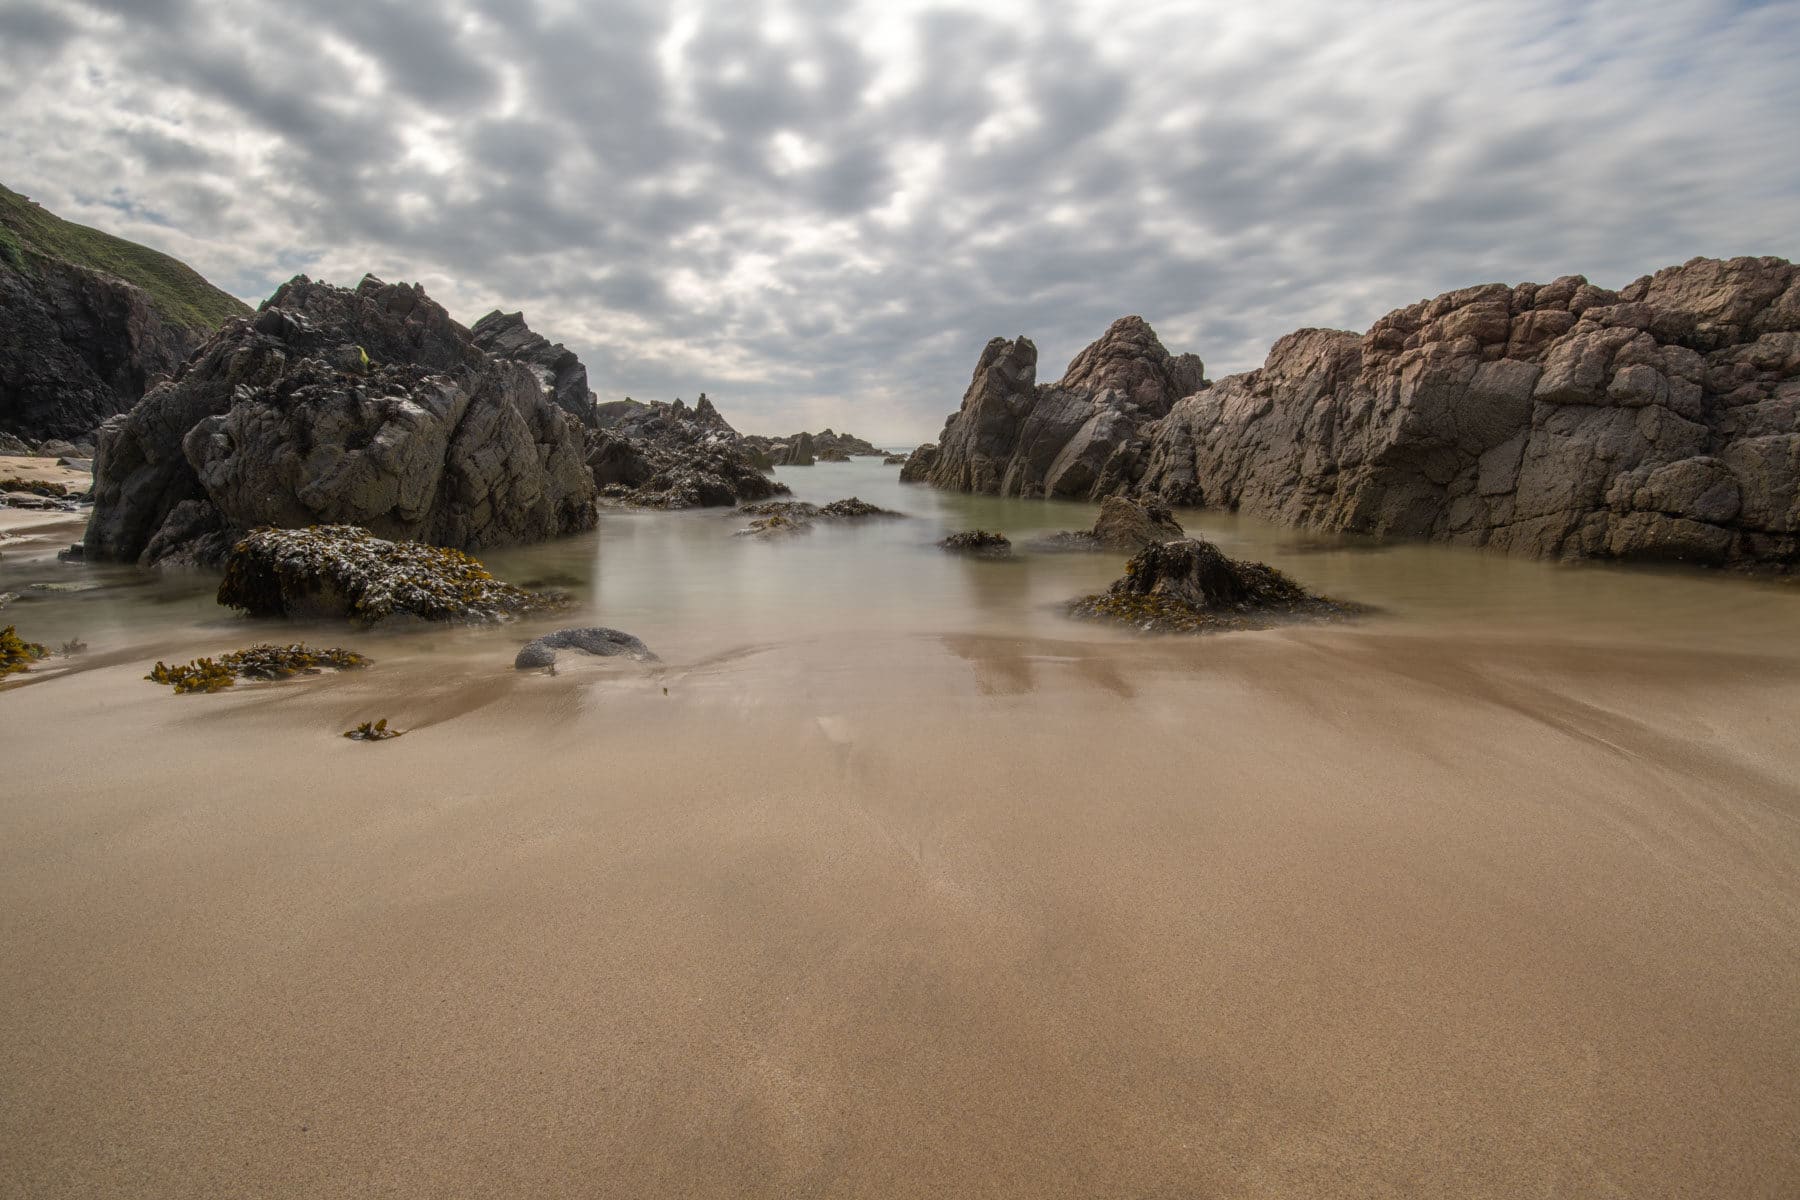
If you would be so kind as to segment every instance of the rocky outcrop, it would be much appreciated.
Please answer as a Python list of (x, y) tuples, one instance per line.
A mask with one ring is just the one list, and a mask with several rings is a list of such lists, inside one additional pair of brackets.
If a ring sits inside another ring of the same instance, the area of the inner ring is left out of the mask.
[(773, 540), (811, 531), (815, 521), (857, 521), (875, 518), (904, 518), (907, 514), (885, 509), (853, 496), (833, 501), (822, 506), (802, 501), (768, 501), (744, 505), (738, 509), (738, 514), (756, 517), (749, 526), (737, 532), (737, 536)]
[(258, 617), (347, 618), (364, 626), (395, 618), (457, 623), (488, 623), (519, 615), (556, 610), (569, 602), (561, 594), (532, 592), (497, 580), (478, 561), (461, 551), (415, 542), (388, 541), (352, 526), (323, 526), (306, 529), (260, 530), (241, 539), (228, 552), (217, 602)]
[(984, 350), (958, 413), (950, 417), (925, 478), (939, 487), (1020, 497), (1046, 496), (1091, 499), (1127, 489), (1140, 472), (1148, 441), (1147, 424), (1165, 415), (1175, 401), (1204, 385), (1203, 364), (1193, 354), (1169, 355), (1143, 318), (1132, 316), (1115, 321), (1103, 337), (1077, 355), (1059, 382), (1036, 384), (1037, 350), (1029, 338), (992, 339)]
[(587, 463), (602, 497), (616, 503), (655, 508), (682, 508), (732, 505), (789, 493), (787, 486), (768, 478), (741, 436), (729, 425), (703, 392), (692, 410), (679, 399), (670, 404), (648, 404), (633, 412), (619, 412), (612, 425), (587, 433)]
[(508, 314), (495, 310), (477, 321), (470, 331), (476, 345), (490, 355), (520, 363), (530, 369), (556, 404), (589, 428), (598, 427), (597, 399), (590, 388), (586, 369), (577, 356), (560, 343), (553, 343), (530, 329), (520, 312)]
[(1262, 563), (1232, 560), (1204, 539), (1182, 539), (1145, 545), (1127, 564), (1125, 574), (1104, 593), (1073, 601), (1068, 610), (1075, 617), (1123, 624), (1142, 632), (1200, 632), (1233, 629), (1264, 628), (1279, 621), (1335, 618), (1361, 611), (1359, 607), (1313, 595), (1281, 572)]
[(837, 433), (828, 427), (816, 433), (802, 432), (779, 438), (751, 435), (746, 435), (745, 442), (767, 453), (773, 462), (786, 466), (812, 465), (816, 462), (847, 462), (858, 456), (884, 456), (884, 452), (865, 440), (848, 433)]
[(216, 562), (241, 532), (258, 526), (357, 525), (383, 536), (469, 549), (545, 539), (593, 527), (595, 495), (579, 424), (552, 401), (528, 367), (490, 356), (415, 285), (390, 285), (370, 276), (351, 290), (297, 278), (282, 286), (252, 318), (233, 320), (136, 407), (102, 426), (95, 463), (94, 514), (84, 540), (90, 557), (148, 563), (165, 561)]
[(576, 650), (589, 655), (601, 657), (627, 657), (639, 662), (658, 662), (658, 657), (637, 637), (608, 627), (582, 627), (559, 630), (528, 642), (517, 654), (514, 665), (517, 670), (554, 669), (559, 650)]
[(1102, 503), (1100, 513), (1092, 529), (1057, 533), (1036, 543), (1033, 548), (1052, 551), (1119, 551), (1132, 554), (1155, 543), (1181, 538), (1184, 532), (1167, 505), (1155, 500), (1140, 501), (1122, 496), (1109, 496)]
[(0, 430), (30, 441), (58, 438), (84, 442), (101, 421), (134, 405), (157, 380), (172, 373), (223, 321), (249, 310), (173, 258), (95, 230), (65, 222), (17, 194), (0, 187)]
[(1003, 533), (981, 530), (968, 530), (954, 533), (937, 542), (938, 547), (950, 552), (986, 558), (1005, 558), (1011, 556), (1011, 542)]
[[(1031, 495), (1029, 463), (1073, 453), (1118, 464), (1095, 477), (1090, 493), (1155, 495), (1173, 504), (1220, 507), (1304, 527), (1442, 540), (1542, 557), (1652, 559), (1789, 571), (1800, 565), (1800, 269), (1780, 258), (1695, 259), (1611, 291), (1572, 275), (1547, 284), (1491, 284), (1462, 289), (1387, 314), (1365, 334), (1305, 329), (1278, 340), (1262, 368), (1193, 390), (1160, 415), (1122, 424), (1082, 447), (1058, 428), (1032, 427), (1044, 397), (1023, 389), (1028, 357), (1017, 343), (992, 342), (929, 478), (941, 486)], [(1052, 471), (1041, 494), (1064, 487)]]

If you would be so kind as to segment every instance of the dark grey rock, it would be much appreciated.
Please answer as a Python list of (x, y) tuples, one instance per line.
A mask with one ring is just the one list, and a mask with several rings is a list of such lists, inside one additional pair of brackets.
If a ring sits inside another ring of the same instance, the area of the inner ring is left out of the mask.
[(637, 637), (604, 626), (564, 629), (532, 640), (521, 649), (515, 659), (515, 669), (522, 670), (553, 668), (559, 650), (576, 650), (592, 655), (604, 657), (624, 656), (640, 662), (661, 661)]

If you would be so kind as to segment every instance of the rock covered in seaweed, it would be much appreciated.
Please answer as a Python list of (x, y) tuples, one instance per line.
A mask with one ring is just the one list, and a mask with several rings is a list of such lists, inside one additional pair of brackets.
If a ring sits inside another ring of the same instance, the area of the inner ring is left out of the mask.
[(389, 541), (352, 526), (323, 526), (292, 530), (262, 529), (238, 541), (228, 555), (217, 602), (260, 617), (345, 617), (367, 626), (396, 616), (459, 623), (484, 623), (567, 606), (566, 595), (533, 592), (496, 580), (477, 560), (462, 551), (415, 542)]
[(954, 533), (940, 540), (936, 545), (947, 551), (988, 558), (1005, 558), (1011, 555), (1011, 541), (1000, 533), (982, 530), (970, 530)]
[(17, 634), (15, 626), (7, 625), (0, 632), (0, 677), (15, 673), (29, 672), (31, 664), (49, 656), (49, 650), (42, 644), (26, 641)]
[(554, 667), (558, 650), (575, 650), (598, 657), (626, 657), (639, 662), (661, 661), (638, 637), (607, 627), (577, 627), (559, 630), (528, 642), (517, 654), (514, 665), (518, 671)]
[(283, 285), (253, 317), (231, 320), (167, 381), (101, 428), (95, 463), (94, 514), (84, 539), (90, 558), (111, 560), (216, 562), (243, 531), (265, 525), (357, 524), (384, 536), (474, 548), (541, 540), (593, 527), (595, 495), (578, 421), (561, 408), (530, 365), (489, 354), (418, 287), (366, 277), (352, 290), (300, 278)]
[(809, 531), (814, 521), (854, 521), (875, 518), (904, 518), (907, 514), (885, 509), (853, 496), (833, 501), (822, 506), (802, 501), (767, 501), (741, 506), (737, 514), (758, 517), (750, 526), (738, 532), (738, 536), (750, 536), (771, 539)]
[(1127, 564), (1124, 576), (1114, 582), (1106, 593), (1084, 597), (1068, 606), (1071, 616), (1122, 624), (1147, 632), (1192, 632), (1263, 628), (1283, 620), (1332, 619), (1362, 611), (1360, 607), (1313, 595), (1283, 573), (1262, 563), (1233, 560), (1207, 540), (1186, 538), (1144, 546)]

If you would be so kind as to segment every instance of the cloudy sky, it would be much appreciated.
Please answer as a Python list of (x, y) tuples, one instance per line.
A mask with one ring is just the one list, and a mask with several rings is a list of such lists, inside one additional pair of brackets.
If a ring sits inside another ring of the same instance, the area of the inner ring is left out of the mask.
[(1273, 338), (1305, 324), (1363, 329), (1386, 310), (1456, 286), (1583, 273), (1608, 286), (1698, 254), (1800, 254), (1800, 3), (1539, 0), (938, 3), (826, 0), (636, 3), (625, 0), (0, 0), (0, 180), (67, 216), (176, 253), (224, 288), (254, 303), (291, 274), (419, 280), (463, 322), (504, 306), (582, 354), (601, 399), (711, 396), (749, 433), (831, 425), (895, 444), (935, 435), (989, 336), (1032, 335), (1048, 378), (1115, 316), (1141, 312), (1172, 349), (1199, 352), (1214, 378), (1259, 364)]

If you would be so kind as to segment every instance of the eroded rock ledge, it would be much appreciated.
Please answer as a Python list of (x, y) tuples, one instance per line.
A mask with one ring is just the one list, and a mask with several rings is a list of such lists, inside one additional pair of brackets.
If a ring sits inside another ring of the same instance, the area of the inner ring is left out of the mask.
[(958, 414), (902, 474), (942, 487), (1023, 496), (1153, 495), (1173, 504), (1225, 508), (1308, 528), (1436, 539), (1544, 557), (1656, 559), (1779, 570), (1800, 566), (1800, 268), (1777, 258), (1695, 259), (1610, 291), (1574, 275), (1546, 284), (1488, 284), (1459, 290), (1389, 313), (1364, 334), (1309, 328), (1280, 339), (1260, 369), (1208, 384), (1192, 356), (1170, 356), (1140, 318), (1124, 318), (1078, 356), (1058, 384), (1035, 383), (1036, 350), (1026, 338), (988, 343)]

